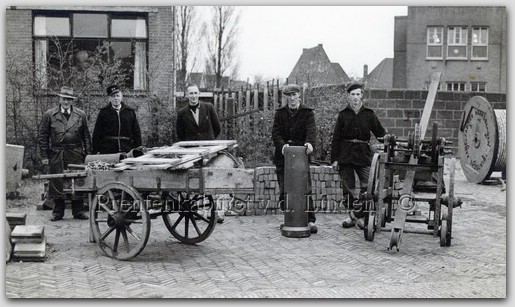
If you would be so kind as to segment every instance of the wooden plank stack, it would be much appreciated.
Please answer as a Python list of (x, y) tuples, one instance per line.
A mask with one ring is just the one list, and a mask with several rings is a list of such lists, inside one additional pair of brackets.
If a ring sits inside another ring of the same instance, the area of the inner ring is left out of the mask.
[(156, 148), (149, 151), (144, 155), (134, 158), (128, 158), (115, 165), (114, 171), (122, 171), (128, 169), (166, 169), (171, 170), (186, 169), (193, 166), (193, 163), (201, 160), (214, 158), (221, 150), (229, 150), (237, 146), (236, 141), (232, 140), (213, 140), (211, 141), (188, 141), (178, 142), (171, 146)]

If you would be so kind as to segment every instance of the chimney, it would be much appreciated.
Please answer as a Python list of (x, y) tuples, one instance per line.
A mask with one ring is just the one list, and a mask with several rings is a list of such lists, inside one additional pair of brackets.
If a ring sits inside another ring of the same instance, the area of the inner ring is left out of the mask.
[(368, 66), (366, 63), (363, 68), (363, 79), (366, 79), (368, 75)]

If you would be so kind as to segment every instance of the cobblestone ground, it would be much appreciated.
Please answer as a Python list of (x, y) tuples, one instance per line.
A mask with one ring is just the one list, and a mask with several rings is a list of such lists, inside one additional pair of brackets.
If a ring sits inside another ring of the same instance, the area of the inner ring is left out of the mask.
[[(456, 193), (464, 202), (462, 208), (454, 211), (452, 246), (440, 247), (438, 238), (424, 234), (404, 233), (399, 252), (388, 251), (389, 232), (379, 232), (373, 242), (365, 241), (361, 230), (355, 229), (343, 229), (340, 225), (345, 216), (341, 214), (317, 214), (319, 232), (305, 239), (284, 238), (277, 227), (282, 221), (282, 215), (226, 217), (224, 224), (218, 225), (210, 237), (195, 247), (181, 244), (169, 234), (160, 218), (152, 221), (152, 228), (149, 241), (141, 254), (130, 261), (117, 261), (105, 256), (96, 244), (88, 242), (88, 222), (71, 219), (67, 209), (65, 220), (54, 223), (49, 222), (51, 211), (36, 211), (35, 206), (23, 209), (28, 213), (27, 224), (44, 225), (47, 239), (47, 260), (43, 262), (8, 262), (5, 269), (5, 289), (7, 298), (279, 298), (503, 298), (507, 297), (506, 225), (506, 192), (501, 191), (501, 185), (480, 185), (468, 183), (457, 163)], [(427, 212), (422, 205), (422, 213)]]

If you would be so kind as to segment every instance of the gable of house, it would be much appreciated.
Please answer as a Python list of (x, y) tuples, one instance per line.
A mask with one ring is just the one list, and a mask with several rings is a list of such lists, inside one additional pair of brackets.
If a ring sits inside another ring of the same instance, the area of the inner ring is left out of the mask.
[(393, 58), (385, 58), (369, 73), (364, 80), (364, 81), (368, 88), (379, 88), (384, 89), (393, 87)]
[[(341, 84), (347, 82), (349, 77), (345, 78), (346, 74), (339, 64), (335, 63), (331, 63), (321, 43), (317, 46), (312, 48), (307, 48), (303, 49), (303, 52), (289, 76), (287, 82), (301, 84), (306, 83), (311, 86), (335, 84)], [(338, 66), (332, 64), (337, 64)]]

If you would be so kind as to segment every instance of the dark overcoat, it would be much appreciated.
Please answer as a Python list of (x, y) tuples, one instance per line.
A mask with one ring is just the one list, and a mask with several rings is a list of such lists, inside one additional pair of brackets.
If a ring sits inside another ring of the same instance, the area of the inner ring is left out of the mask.
[(285, 144), (289, 144), (291, 146), (304, 146), (305, 143), (310, 143), (315, 149), (316, 141), (316, 129), (314, 112), (312, 108), (305, 106), (301, 104), (297, 111), (292, 112), (287, 105), (276, 110), (272, 131), (272, 138), (275, 148), (275, 153), (273, 159), (274, 165), (284, 165), (284, 157), (282, 153), (282, 148)]
[(96, 154), (107, 154), (123, 152), (126, 153), (132, 149), (142, 145), (142, 141), (141, 132), (135, 109), (123, 103), (119, 112), (112, 108), (110, 103), (99, 110), (93, 133), (92, 153)]
[[(45, 112), (43, 116), (41, 124), (39, 128), (38, 143), (40, 149), (41, 159), (49, 159), (49, 173), (63, 173), (69, 164), (83, 164), (85, 157), (91, 152), (91, 139), (87, 124), (86, 113), (73, 106), (69, 119), (66, 119), (65, 115), (60, 112), (60, 105)], [(63, 183), (62, 179), (54, 179), (49, 181), (49, 197), (53, 199), (61, 199), (66, 197), (62, 192)]]
[(180, 141), (205, 140), (213, 140), (217, 138), (220, 133), (221, 129), (220, 123), (214, 107), (211, 103), (199, 102), (199, 122), (197, 125), (189, 106), (186, 106), (178, 111), (176, 126), (177, 136)]

